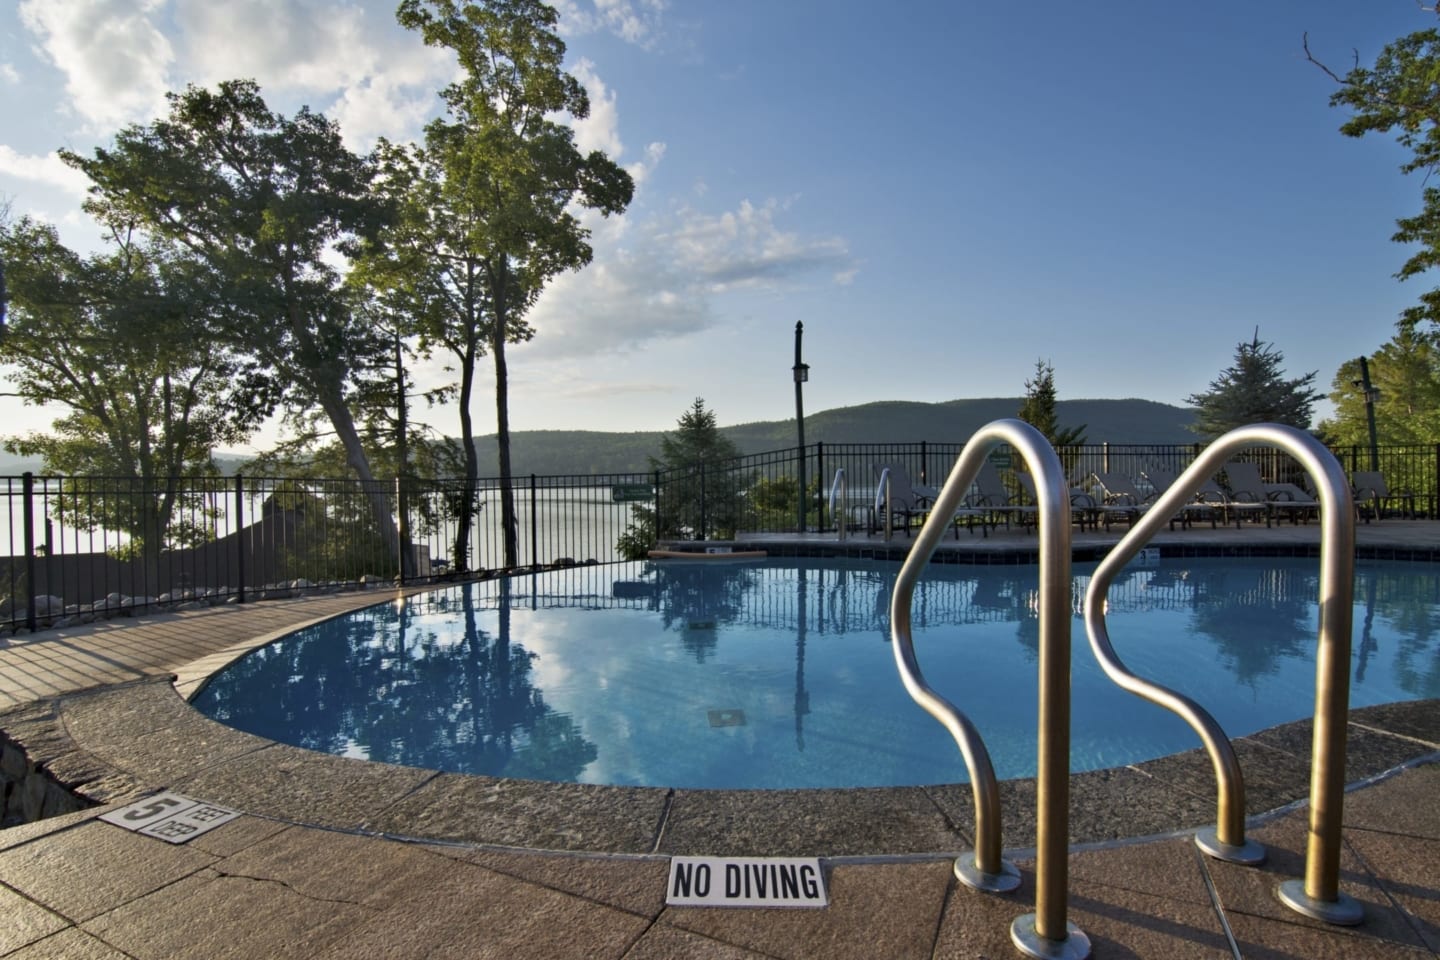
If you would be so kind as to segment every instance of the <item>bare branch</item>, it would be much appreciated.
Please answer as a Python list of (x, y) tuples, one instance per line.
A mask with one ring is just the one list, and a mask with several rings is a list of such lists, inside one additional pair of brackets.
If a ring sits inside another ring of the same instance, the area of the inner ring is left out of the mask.
[[(1302, 34), (1302, 45), (1307, 61), (1317, 67), (1338, 84), (1344, 85), (1346, 81), (1325, 64), (1314, 57), (1308, 45), (1308, 31)], [(1358, 50), (1354, 50), (1354, 54), (1356, 66), (1358, 66)]]

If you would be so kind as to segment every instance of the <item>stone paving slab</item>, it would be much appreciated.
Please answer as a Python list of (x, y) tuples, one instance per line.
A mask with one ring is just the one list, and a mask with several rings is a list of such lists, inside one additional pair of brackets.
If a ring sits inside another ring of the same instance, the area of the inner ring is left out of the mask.
[[(825, 910), (696, 910), (662, 906), (666, 858), (570, 856), (507, 849), (407, 844), (291, 823), (372, 828), (438, 783), (435, 772), (399, 770), (399, 778), (346, 772), (348, 767), (378, 767), (334, 757), (317, 764), (268, 742), (239, 741), (193, 711), (156, 674), (179, 673), (197, 649), (212, 662), (254, 642), (257, 625), (274, 634), (319, 609), (307, 601), (288, 614), (283, 603), (255, 605), (265, 616), (196, 613), (128, 632), (109, 626), (47, 645), (38, 638), (0, 648), (0, 730), (27, 735), (58, 772), (76, 775), (87, 795), (103, 799), (184, 782), (184, 791), (254, 812), (178, 848), (93, 820), (98, 809), (0, 832), (0, 916), (25, 916), (16, 957), (331, 956), (753, 957), (1010, 956), (1009, 922), (1033, 905), (1033, 864), (1022, 862), (1024, 885), (1006, 897), (977, 894), (953, 880), (948, 858), (883, 862), (826, 860), (833, 905)], [(1366, 923), (1346, 931), (1304, 920), (1274, 901), (1273, 882), (1303, 873), (1304, 810), (1251, 828), (1273, 849), (1270, 862), (1257, 870), (1200, 859), (1187, 838), (1077, 850), (1070, 855), (1070, 917), (1091, 937), (1098, 957), (1233, 956), (1204, 880), (1212, 880), (1244, 957), (1436, 956), (1440, 766), (1421, 766), (1347, 794), (1344, 889), (1367, 904)], [(1185, 820), (1213, 816), (1213, 777), (1198, 751), (1188, 759), (1076, 777), (1071, 785), (1076, 808), (1097, 812), (1071, 823), (1092, 839), (1149, 829), (1161, 807)], [(777, 853), (789, 831), (811, 820), (828, 831), (828, 817), (787, 804), (779, 836), (768, 840), (758, 827), (772, 807), (723, 796), (706, 811), (700, 791), (651, 791), (662, 796), (660, 844), (692, 814), (692, 836), (702, 849), (732, 841), (743, 852)], [(1434, 702), (1359, 709), (1351, 717), (1352, 772), (1378, 773), (1389, 764), (1435, 751), (1440, 738), (1440, 706)], [(1303, 798), (1308, 732), (1302, 726), (1241, 741), (1253, 803)], [(969, 842), (968, 787), (918, 790), (950, 840), (933, 851)], [(1007, 847), (1033, 826), (1033, 783), (1007, 784)], [(551, 814), (526, 788), (518, 789), (513, 825)], [(20, 666), (16, 686), (57, 690), (24, 707), (8, 699), (11, 665)], [(124, 688), (68, 697), (112, 672), (132, 682)], [(1284, 528), (1284, 542), (1303, 544), (1316, 528)], [(885, 804), (858, 804), (851, 824), (861, 830), (860, 812), (883, 816)], [(540, 826), (547, 843), (574, 843), (574, 835)], [(1397, 550), (1415, 546), (1388, 522)], [(602, 803), (579, 820), (614, 817)], [(925, 838), (932, 813), (912, 819)], [(51, 655), (58, 666), (50, 676), (38, 664)]]

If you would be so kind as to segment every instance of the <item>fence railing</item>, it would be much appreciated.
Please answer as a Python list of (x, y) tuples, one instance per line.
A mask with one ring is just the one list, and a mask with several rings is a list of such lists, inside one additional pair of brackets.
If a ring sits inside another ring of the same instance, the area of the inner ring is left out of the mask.
[[(423, 581), (456, 571), (457, 546), (463, 542), (466, 571), (491, 570), (506, 567), (499, 479), (481, 479), (473, 490), (470, 522), (460, 525), (466, 485), (460, 480), (385, 482), (368, 491), (356, 480), (231, 477), (178, 478), (148, 486), (132, 479), (36, 476), (0, 477), (0, 542), (9, 546), (0, 557), (0, 630), (78, 622), (153, 607), (234, 602), (403, 581)], [(617, 540), (632, 520), (635, 502), (654, 503), (654, 474), (517, 477), (512, 484), (517, 536), (514, 566), (615, 561)], [(399, 541), (392, 548), (382, 534), (381, 514), (395, 527)]]
[[(655, 528), (660, 539), (728, 539), (738, 532), (759, 533), (795, 532), (798, 524), (798, 447), (656, 474), (660, 507)], [(837, 469), (845, 469), (852, 523), (874, 499), (881, 468), (901, 466), (916, 485), (940, 486), (964, 444), (915, 442), (887, 444), (813, 444), (804, 449), (807, 483), (804, 518), (807, 531), (835, 530), (837, 519), (829, 515), (828, 491)], [(1203, 444), (1102, 444), (1067, 445), (1057, 451), (1067, 474), (1078, 487), (1090, 489), (1095, 473), (1118, 473), (1135, 479), (1158, 467), (1177, 476), (1204, 450)], [(1376, 449), (1376, 461), (1392, 495), (1403, 496), (1419, 516), (1435, 517), (1440, 509), (1440, 444), (1386, 445)], [(1295, 482), (1303, 480), (1303, 470), (1286, 454), (1273, 448), (1254, 448), (1236, 457), (1257, 463), (1266, 482)], [(1362, 446), (1345, 446), (1332, 450), (1348, 471), (1370, 470), (1370, 449)], [(1021, 485), (1011, 477), (1013, 453), (1004, 445), (990, 455), (1013, 494), (1020, 495)]]
[[(357, 481), (236, 476), (169, 478), (151, 487), (129, 479), (24, 475), (0, 479), (0, 593), (0, 630), (51, 625), (152, 607), (237, 602), (311, 591), (430, 579), (464, 571), (506, 568), (499, 479), (481, 478), (473, 489), (470, 521), (462, 523), (465, 484), (458, 479), (386, 481), (367, 492)], [(634, 545), (660, 540), (729, 538), (738, 533), (794, 533), (799, 524), (798, 456), (806, 457), (805, 527), (809, 532), (836, 528), (828, 507), (828, 486), (837, 469), (846, 470), (850, 509), (858, 518), (873, 499), (879, 467), (898, 464), (919, 484), (938, 486), (963, 445), (920, 441), (888, 444), (815, 444), (674, 470), (626, 474), (518, 477), (512, 483), (516, 530), (515, 566), (526, 567), (569, 561), (607, 563), (634, 555)], [(1179, 474), (1203, 449), (1197, 444), (1088, 444), (1058, 450), (1067, 474), (1081, 484), (1095, 471), (1135, 476), (1157, 466)], [(1440, 509), (1440, 445), (1380, 446), (1377, 460), (1392, 493), (1408, 495), (1419, 514), (1434, 517)], [(1269, 481), (1293, 481), (1299, 469), (1282, 454), (1259, 449), (1247, 453)], [(1348, 470), (1370, 470), (1370, 449), (1349, 446), (1334, 451)], [(388, 516), (404, 546), (387, 546), (378, 518)], [(991, 456), (1003, 475), (1011, 470), (1009, 451), (1003, 446)], [(632, 524), (637, 528), (626, 552), (619, 541)]]

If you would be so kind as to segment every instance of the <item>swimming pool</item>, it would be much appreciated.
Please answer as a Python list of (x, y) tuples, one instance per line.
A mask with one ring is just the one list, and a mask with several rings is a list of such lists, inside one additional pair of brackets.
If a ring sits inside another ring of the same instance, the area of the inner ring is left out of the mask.
[[(505, 777), (629, 785), (747, 789), (918, 785), (966, 780), (964, 765), (947, 733), (904, 694), (888, 642), (888, 601), (899, 563), (842, 559), (789, 559), (749, 563), (638, 563), (586, 567), (469, 584), (371, 608), (298, 632), (244, 657), (215, 677), (195, 700), (196, 708), (224, 723), (295, 746), (384, 762)], [(1186, 693), (1210, 710), (1234, 737), (1312, 713), (1318, 565), (1314, 559), (1178, 559), (1127, 570), (1112, 587), (1108, 623), (1116, 651), (1135, 672)], [(917, 654), (931, 684), (976, 721), (1002, 779), (1034, 775), (1038, 596), (1033, 566), (931, 564), (915, 592), (913, 622)], [(1361, 562), (1357, 570), (1351, 706), (1440, 696), (1440, 573), (1432, 565)], [(1078, 615), (1074, 621), (1072, 770), (1119, 766), (1195, 747), (1196, 735), (1173, 715), (1114, 688), (1094, 662)], [(1072, 608), (1078, 610), (1091, 566), (1076, 564)]]

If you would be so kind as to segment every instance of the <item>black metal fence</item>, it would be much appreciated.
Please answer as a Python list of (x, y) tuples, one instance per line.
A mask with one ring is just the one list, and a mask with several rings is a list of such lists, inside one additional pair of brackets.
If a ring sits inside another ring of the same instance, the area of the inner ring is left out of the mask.
[[(0, 477), (0, 518), (8, 548), (0, 558), (0, 630), (78, 622), (144, 608), (235, 602), (404, 581), (421, 582), (457, 572), (451, 559), (463, 537), (468, 572), (506, 567), (499, 479), (482, 479), (474, 490), (471, 521), (461, 530), (462, 481), (389, 481), (366, 491), (358, 481), (243, 477), (181, 478), (150, 487), (130, 479), (32, 476)], [(654, 474), (518, 477), (512, 485), (516, 533), (515, 566), (614, 561), (617, 540), (631, 521), (634, 502), (654, 503)], [(391, 542), (383, 535), (382, 515), (397, 533)]]
[[(42, 476), (0, 477), (0, 520), (9, 549), (0, 556), (0, 629), (53, 625), (151, 607), (232, 602), (401, 581), (416, 582), (464, 572), (567, 563), (606, 563), (627, 557), (620, 540), (633, 525), (630, 547), (668, 539), (726, 539), (743, 532), (784, 533), (835, 529), (829, 508), (831, 489), (843, 474), (845, 497), (837, 501), (857, 516), (868, 514), (881, 468), (903, 469), (917, 484), (940, 486), (961, 450), (962, 444), (920, 442), (888, 444), (816, 444), (673, 471), (517, 478), (512, 487), (516, 550), (512, 565), (505, 555), (501, 481), (482, 478), (473, 491), (470, 521), (462, 524), (465, 488), (461, 480), (385, 482), (367, 491), (355, 480), (231, 477), (178, 478), (148, 488), (132, 480)], [(1103, 444), (1068, 447), (1058, 451), (1069, 475), (1081, 486), (1097, 471), (1139, 477), (1157, 466), (1177, 473), (1193, 462), (1201, 446)], [(1440, 444), (1380, 447), (1377, 461), (1392, 493), (1406, 495), (1418, 514), (1433, 517), (1440, 506)], [(1268, 448), (1248, 452), (1267, 480), (1297, 482), (1302, 471), (1288, 457)], [(1348, 471), (1371, 469), (1368, 448), (1335, 450)], [(991, 455), (1004, 476), (1020, 464), (1004, 445)], [(808, 489), (801, 498), (798, 481), (802, 452)]]
[[(963, 444), (919, 442), (888, 444), (815, 444), (804, 448), (807, 489), (802, 512), (798, 494), (799, 448), (747, 456), (656, 475), (660, 494), (656, 529), (661, 539), (728, 539), (737, 532), (776, 533), (835, 529), (837, 519), (829, 514), (832, 500), (851, 514), (852, 525), (875, 502), (881, 470), (899, 468), (916, 485), (940, 487), (963, 448)], [(1157, 468), (1176, 475), (1188, 467), (1204, 448), (1202, 444), (1104, 444), (1069, 445), (1057, 451), (1073, 485), (1091, 490), (1097, 473), (1121, 474), (1147, 486), (1143, 476)], [(1390, 491), (1418, 516), (1435, 517), (1440, 506), (1440, 444), (1380, 446), (1375, 459)], [(1266, 482), (1306, 485), (1303, 468), (1288, 455), (1271, 447), (1256, 447), (1235, 458), (1257, 463)], [(1021, 486), (1012, 476), (1020, 460), (1007, 445), (1000, 445), (990, 456), (1013, 496), (1021, 496)], [(1348, 472), (1372, 470), (1369, 448), (1346, 446), (1332, 450)]]

